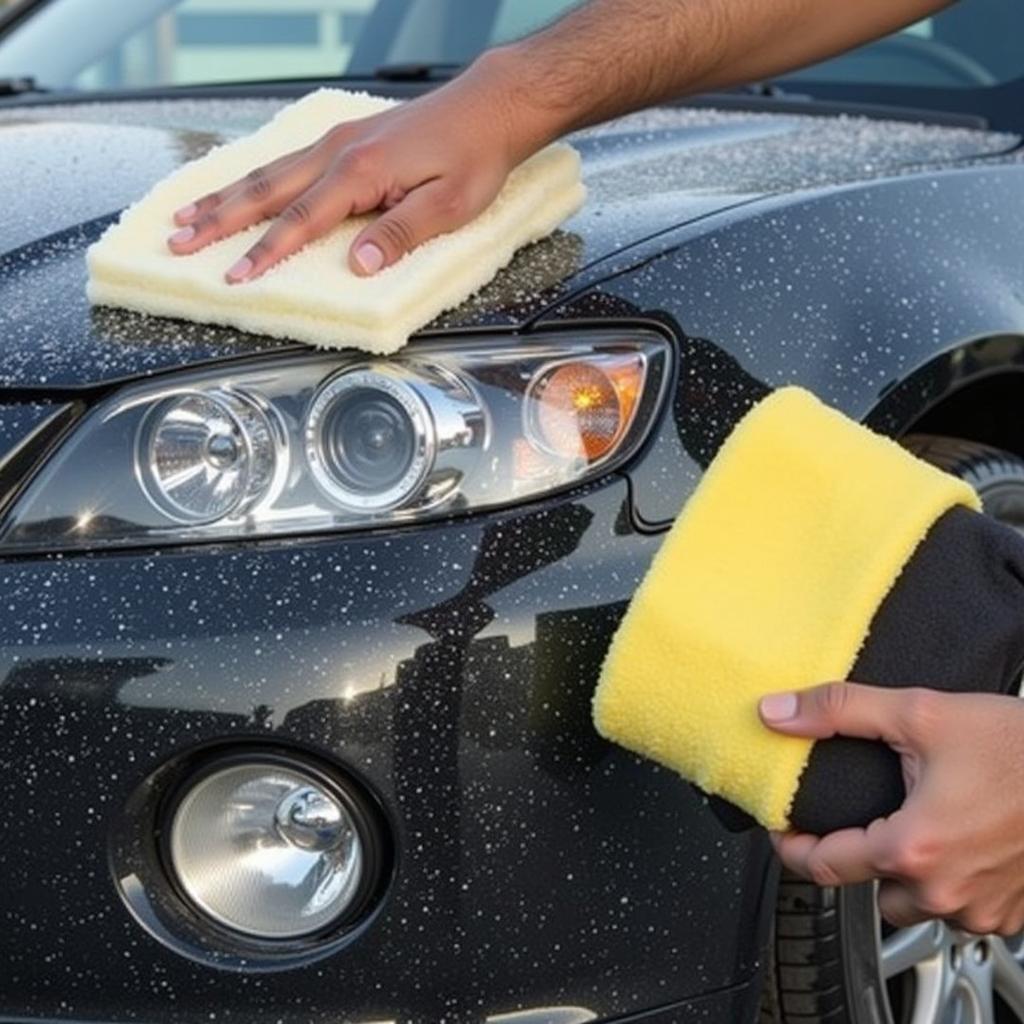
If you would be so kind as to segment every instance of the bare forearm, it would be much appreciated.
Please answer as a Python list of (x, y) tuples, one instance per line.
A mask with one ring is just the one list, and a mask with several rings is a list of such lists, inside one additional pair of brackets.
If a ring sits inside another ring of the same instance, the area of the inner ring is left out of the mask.
[(515, 146), (523, 155), (567, 131), (672, 98), (774, 76), (843, 51), (901, 28), (949, 4), (950, 0), (865, 0), (840, 5), (833, 0), (592, 0), (546, 30), (484, 56), (466, 76), (481, 85), (489, 81), (499, 83), (515, 136)]
[(338, 125), (314, 144), (254, 171), (266, 187), (252, 189), (253, 173), (187, 205), (174, 215), (178, 229), (167, 241), (173, 252), (184, 256), (264, 220), (274, 219), (273, 225), (225, 277), (234, 284), (254, 279), (348, 217), (385, 210), (358, 234), (350, 253), (350, 266), (357, 275), (373, 275), (428, 239), (455, 230), (483, 211), (497, 196), (512, 170), (544, 145), (571, 130), (671, 98), (773, 76), (891, 32), (946, 5), (951, 0), (715, 0), (591, 0), (549, 28), (529, 38), (485, 53), (465, 72), (440, 89), (371, 117)]

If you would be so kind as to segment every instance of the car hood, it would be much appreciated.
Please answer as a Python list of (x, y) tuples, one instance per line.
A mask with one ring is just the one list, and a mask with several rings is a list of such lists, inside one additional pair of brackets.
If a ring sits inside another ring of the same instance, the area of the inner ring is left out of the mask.
[[(174, 99), (155, 101), (0, 107), (0, 179), (9, 198), (0, 231), (0, 388), (81, 387), (283, 345), (281, 341), (244, 335), (228, 328), (187, 324), (87, 306), (84, 252), (122, 208), (137, 199), (158, 179), (217, 144), (257, 127), (283, 105), (283, 99)], [(525, 250), (483, 292), (430, 326), (443, 329), (519, 324), (539, 313), (608, 258), (664, 232), (770, 195), (793, 193), (958, 163), (1005, 152), (1019, 142), (1015, 137), (989, 132), (844, 117), (819, 117), (659, 107), (572, 137), (583, 155), (589, 202), (557, 235)]]

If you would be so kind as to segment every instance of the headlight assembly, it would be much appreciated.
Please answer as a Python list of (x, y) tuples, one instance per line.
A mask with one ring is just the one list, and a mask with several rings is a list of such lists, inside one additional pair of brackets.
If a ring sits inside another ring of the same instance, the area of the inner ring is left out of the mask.
[(74, 550), (294, 534), (399, 524), (535, 498), (593, 478), (621, 463), (637, 449), (655, 416), (667, 378), (669, 345), (659, 334), (603, 331), (583, 335), (419, 343), (394, 359), (376, 360), (354, 354), (291, 354), (174, 375), (122, 389), (90, 410), (36, 475), (0, 525), (0, 551)]

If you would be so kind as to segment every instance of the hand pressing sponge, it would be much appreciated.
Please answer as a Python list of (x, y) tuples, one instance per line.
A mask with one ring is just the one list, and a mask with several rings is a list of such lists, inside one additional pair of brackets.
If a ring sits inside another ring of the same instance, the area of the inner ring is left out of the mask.
[[(912, 598), (934, 575), (935, 557), (920, 571), (903, 573), (941, 519), (947, 543), (962, 551), (996, 550), (975, 537), (998, 527), (979, 515), (979, 499), (968, 485), (916, 459), (892, 441), (850, 421), (798, 388), (784, 388), (757, 402), (726, 439), (663, 544), (612, 642), (594, 698), (595, 724), (604, 736), (677, 770), (707, 792), (726, 798), (772, 830), (794, 826), (820, 831), (864, 822), (900, 798), (898, 766), (882, 744), (843, 745), (854, 741), (814, 741), (772, 733), (758, 720), (757, 701), (764, 694), (850, 678), (861, 654), (868, 652), (881, 609), (890, 608), (903, 616), (902, 626), (888, 617), (880, 634), (887, 650), (875, 649), (873, 665), (885, 669), (886, 651), (899, 648), (895, 661), (909, 677), (880, 683), (928, 685), (929, 679), (914, 678), (914, 648), (935, 643), (924, 621), (910, 621), (914, 600), (895, 600), (905, 578)], [(973, 688), (1001, 688), (1003, 680), (976, 679)], [(1024, 611), (1024, 587), (1006, 599)], [(972, 687), (970, 675), (949, 687)], [(973, 622), (969, 628), (985, 630), (992, 624)], [(960, 670), (970, 672), (970, 656)]]
[(495, 201), (475, 221), (452, 233), (431, 240), (373, 278), (360, 278), (348, 269), (348, 248), (369, 217), (352, 218), (253, 282), (234, 286), (226, 284), (223, 273), (253, 245), (268, 225), (257, 225), (188, 256), (174, 256), (166, 245), (175, 210), (286, 153), (310, 144), (338, 122), (369, 116), (393, 106), (395, 102), (361, 93), (322, 89), (285, 108), (254, 134), (223, 146), (186, 165), (156, 185), (147, 196), (129, 208), (88, 252), (89, 301), (153, 314), (221, 324), (329, 348), (358, 347), (381, 355), (398, 350), (413, 332), (490, 281), (520, 247), (549, 235), (585, 202), (578, 153), (566, 144), (550, 145), (516, 169)]

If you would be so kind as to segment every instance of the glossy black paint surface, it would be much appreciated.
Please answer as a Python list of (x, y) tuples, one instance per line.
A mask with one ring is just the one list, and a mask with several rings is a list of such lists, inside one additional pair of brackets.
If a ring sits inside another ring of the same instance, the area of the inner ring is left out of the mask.
[[(400, 531), (164, 552), (0, 561), (0, 957), (0, 1017), (173, 1022), (216, 1020), (426, 1024), (582, 1024), (582, 1020), (751, 1022), (755, 1019), (756, 977), (775, 892), (769, 848), (761, 833), (727, 833), (701, 796), (670, 774), (604, 744), (590, 726), (589, 697), (612, 630), (661, 537), (752, 390), (793, 381), (894, 433), (972, 379), (1024, 369), (1024, 171), (1007, 136), (855, 121), (657, 110), (581, 137), (591, 202), (560, 234), (526, 251), (480, 295), (432, 325), (433, 332), (573, 327), (597, 323), (654, 323), (678, 341), (678, 379), (672, 407), (628, 474), (542, 505)], [(118, 894), (108, 854), (124, 828), (127, 802), (168, 761), (234, 741), (309, 751), (360, 780), (379, 800), (395, 841), (394, 879), (374, 913), (327, 957), (282, 971), (255, 971), (196, 943), (187, 958), (163, 945), (135, 920)], [(274, 103), (194, 101), (3, 110), (0, 119), (0, 180), (17, 181), (21, 164), (78, 125), (80, 150), (123, 154), (74, 177), (60, 167), (0, 228), (0, 432), (22, 436), (4, 392), (40, 403), (80, 387), (88, 397), (124, 379), (282, 347), (276, 341), (87, 307), (83, 253), (113, 212), (177, 162), (268, 117)]]
[[(911, 176), (895, 181), (849, 186), (807, 196), (782, 197), (685, 227), (592, 269), (609, 275), (558, 307), (544, 323), (616, 316), (663, 320), (690, 338), (714, 341), (684, 343), (681, 365), (684, 387), (677, 390), (675, 420), (667, 420), (648, 456), (632, 469), (639, 518), (653, 526), (671, 521), (698, 480), (702, 464), (694, 455), (693, 410), (706, 401), (706, 381), (714, 379), (725, 393), (748, 375), (773, 387), (796, 382), (857, 419), (868, 418), (880, 429), (899, 434), (936, 400), (975, 379), (1020, 365), (1012, 339), (1024, 337), (1024, 162)], [(726, 400), (723, 409), (709, 404), (704, 417), (735, 418)]]
[[(0, 183), (18, 184), (20, 196), (0, 227), (0, 298), (0, 387), (50, 387), (97, 383), (281, 345), (226, 329), (156, 320), (106, 309), (90, 310), (84, 294), (84, 251), (108, 223), (106, 219), (175, 166), (228, 136), (256, 127), (282, 105), (280, 100), (187, 101), (0, 109)], [(575, 140), (584, 154), (588, 205), (553, 237), (527, 249), (478, 296), (436, 321), (433, 328), (516, 326), (630, 260), (637, 244), (651, 239), (644, 253), (664, 248), (663, 235), (683, 225), (701, 224), (718, 212), (798, 190), (829, 187), (846, 181), (904, 173), (923, 164), (937, 166), (1001, 154), (1016, 144), (1016, 137), (968, 130), (867, 121), (659, 108), (585, 133)], [(60, 146), (70, 157), (55, 166), (48, 155)]]
[(77, 403), (56, 403), (27, 401), (0, 404), (0, 512), (12, 500), (24, 481), (25, 476), (58, 438), (71, 419)]
[(49, 403), (27, 402), (0, 405), (0, 465), (8, 458), (15, 448), (22, 444), (30, 434), (47, 420), (60, 407)]
[[(627, 489), (620, 481), (573, 500), (482, 521), (367, 538), (178, 553), (9, 563), (0, 570), (5, 609), (0, 630), (0, 804), (4, 809), (0, 1012), (102, 1019), (195, 1020), (215, 1005), (220, 1020), (321, 1019), (477, 1022), (500, 1011), (533, 1006), (585, 1006), (602, 1019), (728, 987), (754, 975), (770, 854), (760, 836), (727, 834), (697, 793), (677, 778), (602, 742), (589, 727), (590, 690), (611, 629), (658, 543), (631, 530), (623, 513)], [(311, 749), (364, 781), (388, 809), (399, 853), (395, 882), (371, 927), (329, 960), (277, 974), (228, 973), (181, 958), (145, 934), (120, 903), (107, 867), (107, 841), (133, 788), (166, 760), (200, 745), (239, 739)]]

